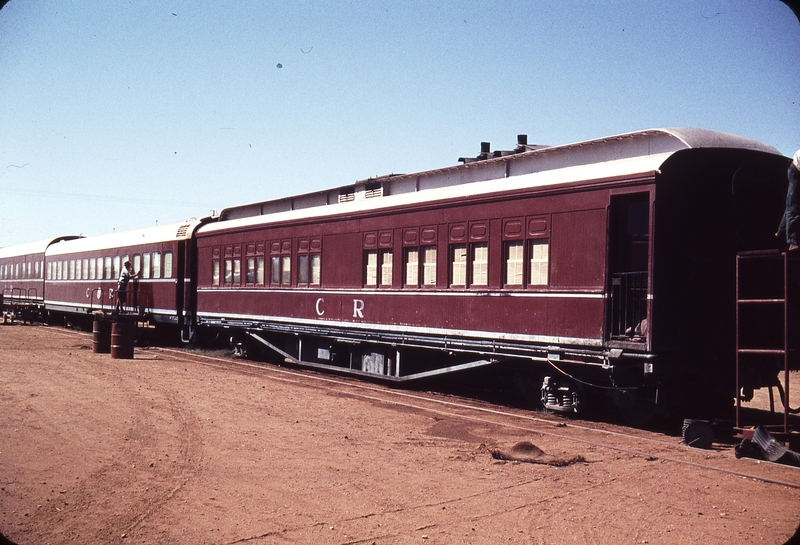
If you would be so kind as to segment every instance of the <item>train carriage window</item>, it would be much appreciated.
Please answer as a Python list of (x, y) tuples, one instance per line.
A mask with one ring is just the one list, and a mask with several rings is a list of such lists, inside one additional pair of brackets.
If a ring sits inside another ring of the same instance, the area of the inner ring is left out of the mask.
[(291, 255), (282, 255), (281, 258), (281, 285), (291, 285)]
[(373, 287), (377, 286), (378, 276), (378, 255), (377, 250), (367, 250), (365, 253), (365, 285)]
[(173, 278), (173, 253), (170, 251), (164, 251), (163, 270), (163, 278)]
[(379, 255), (380, 259), (381, 275), (380, 284), (386, 286), (392, 285), (392, 274), (393, 254), (391, 250), (381, 250)]
[(89, 270), (89, 259), (87, 258), (83, 258), (82, 261), (82, 280), (88, 280), (90, 271)]
[(457, 244), (455, 245), (451, 245), (451, 269), (450, 274), (451, 282), (451, 286), (467, 286), (467, 248), (466, 244)]
[(472, 245), (472, 275), (471, 284), (477, 286), (488, 286), (488, 243), (476, 243)]
[(506, 286), (522, 286), (524, 277), (524, 255), (523, 257), (524, 246), (522, 241), (508, 241), (505, 245), (505, 270), (506, 274), (505, 283)]
[(103, 279), (103, 259), (102, 257), (98, 257), (96, 261), (96, 279), (99, 280)]
[(75, 262), (75, 279), (77, 280), (81, 280), (82, 276), (82, 260), (80, 259), (76, 259)]
[(119, 255), (115, 255), (113, 258), (113, 268), (111, 278), (114, 279), (118, 279), (120, 275), (121, 271), (121, 260)]
[(280, 268), (280, 256), (271, 256), (271, 284), (280, 284), (281, 275)]
[(63, 261), (59, 260), (57, 263), (56, 270), (56, 280), (61, 280), (62, 278), (63, 265)]
[(264, 285), (265, 281), (265, 258), (262, 256), (256, 258), (256, 285)]
[(89, 277), (90, 281), (95, 279), (96, 271), (96, 258), (92, 257), (90, 258), (89, 259)]
[(241, 259), (234, 259), (233, 262), (234, 269), (233, 270), (233, 285), (241, 285)]
[(148, 279), (151, 277), (150, 274), (151, 256), (149, 252), (142, 253), (142, 272), (141, 277), (144, 279)]
[(139, 254), (134, 254), (132, 264), (134, 274), (135, 273), (139, 273), (141, 270), (141, 255)]
[(32, 262), (28, 261), (27, 264), (26, 278), (32, 278)]
[(161, 252), (152, 252), (152, 278), (157, 279), (162, 278), (161, 259)]
[(220, 260), (212, 260), (212, 286), (220, 286)]
[(298, 284), (309, 284), (309, 254), (302, 254), (298, 256), (298, 268), (297, 272), (298, 278), (297, 277)]
[(321, 254), (315, 253), (311, 255), (311, 285), (321, 285)]
[(255, 285), (256, 281), (256, 259), (253, 257), (246, 258), (245, 279), (247, 285)]
[(212, 271), (211, 286), (220, 286), (220, 247), (211, 247), (211, 254)]
[(225, 263), (224, 276), (224, 283), (227, 285), (231, 285), (233, 282), (233, 262), (232, 258), (226, 258), (224, 262)]
[(535, 286), (548, 285), (549, 273), (549, 240), (530, 240), (530, 276), (529, 281), (530, 285)]
[(297, 286), (307, 287), (309, 283), (309, 260), (310, 240), (307, 238), (299, 238), (296, 243), (297, 251)]
[(404, 275), (404, 285), (415, 287), (419, 285), (419, 248), (406, 248), (404, 251), (404, 260), (405, 264)]
[(423, 261), (423, 285), (428, 286), (435, 286), (437, 279), (437, 246), (425, 246), (421, 254)]
[(115, 278), (112, 272), (112, 257), (107, 255), (104, 259), (104, 279), (111, 279)]

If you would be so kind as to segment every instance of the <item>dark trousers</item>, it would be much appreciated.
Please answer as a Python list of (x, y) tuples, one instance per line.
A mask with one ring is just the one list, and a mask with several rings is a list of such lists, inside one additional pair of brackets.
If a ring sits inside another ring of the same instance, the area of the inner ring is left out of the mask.
[(800, 196), (798, 187), (800, 184), (800, 172), (793, 164), (789, 166), (788, 174), (789, 184), (787, 194), (785, 211), (780, 223), (778, 234), (785, 237), (787, 244), (797, 244), (799, 223), (797, 218), (800, 218), (800, 202), (797, 201)]

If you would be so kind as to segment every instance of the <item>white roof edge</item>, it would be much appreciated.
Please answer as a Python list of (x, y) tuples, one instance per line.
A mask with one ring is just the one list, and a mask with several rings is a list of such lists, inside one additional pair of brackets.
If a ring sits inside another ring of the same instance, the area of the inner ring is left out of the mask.
[(658, 154), (642, 156), (598, 163), (587, 164), (484, 181), (468, 183), (421, 191), (350, 202), (287, 211), (223, 221), (202, 226), (198, 230), (198, 235), (208, 234), (229, 229), (288, 221), (335, 216), (438, 201), (455, 199), (521, 189), (552, 186), (617, 176), (642, 174), (659, 171), (661, 165), (674, 152), (667, 152)]
[(61, 241), (73, 239), (79, 239), (83, 235), (64, 235), (39, 241), (1, 248), (0, 249), (0, 258), (4, 258), (45, 253), (48, 247)]
[[(67, 241), (52, 245), (46, 252), (47, 256), (64, 255), (79, 252), (129, 247), (145, 244), (183, 240), (191, 239), (197, 227), (201, 224), (202, 220), (193, 218), (184, 222), (168, 224), (116, 233), (112, 233)], [(183, 226), (187, 227), (185, 235), (178, 236), (178, 230)]]

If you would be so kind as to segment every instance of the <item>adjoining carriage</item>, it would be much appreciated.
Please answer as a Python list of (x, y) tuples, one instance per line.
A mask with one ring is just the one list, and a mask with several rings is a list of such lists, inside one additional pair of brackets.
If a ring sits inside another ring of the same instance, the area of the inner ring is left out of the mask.
[(195, 261), (194, 250), (194, 232), (203, 221), (192, 219), (185, 222), (78, 239), (49, 246), (45, 256), (44, 280), (46, 287), (46, 306), (49, 312), (83, 317), (88, 320), (91, 314), (98, 311), (110, 313), (115, 311), (118, 299), (117, 282), (124, 263), (130, 261), (136, 277), (128, 284), (126, 302), (118, 311), (124, 314), (135, 315), (156, 325), (168, 325), (189, 328), (193, 322), (194, 290), (192, 278)]
[[(225, 209), (217, 222), (197, 230), (198, 272), (197, 325), (227, 331), (244, 346), (254, 342), (300, 364), (396, 381), (406, 381), (510, 362), (537, 378), (544, 406), (565, 412), (581, 409), (586, 393), (609, 392), (632, 413), (679, 407), (684, 415), (711, 412), (731, 406), (734, 395), (736, 256), (741, 251), (778, 248), (774, 233), (782, 214), (788, 160), (770, 146), (733, 135), (697, 129), (654, 129), (559, 147), (528, 146), (523, 139), (513, 152), (483, 152), (459, 165), (431, 171), (372, 179), (337, 189)], [(747, 388), (767, 385), (755, 379)]]
[(0, 248), (0, 285), (2, 289), (0, 300), (4, 322), (12, 321), (18, 318), (27, 321), (41, 318), (44, 311), (45, 286), (44, 281), (44, 269), (45, 251), (52, 245), (64, 240), (77, 239), (79, 235), (68, 235), (46, 240), (4, 248)]

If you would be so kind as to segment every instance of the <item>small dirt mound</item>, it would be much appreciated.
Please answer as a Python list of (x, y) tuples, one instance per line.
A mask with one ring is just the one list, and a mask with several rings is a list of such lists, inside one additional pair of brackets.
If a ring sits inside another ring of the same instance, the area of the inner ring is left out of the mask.
[(536, 463), (561, 467), (585, 461), (584, 457), (579, 455), (570, 457), (557, 457), (546, 453), (535, 445), (528, 441), (523, 441), (517, 443), (508, 449), (499, 448), (491, 449), (492, 457), (496, 459), (529, 463)]

